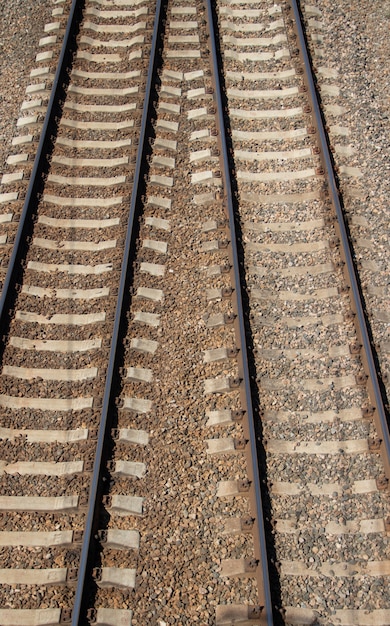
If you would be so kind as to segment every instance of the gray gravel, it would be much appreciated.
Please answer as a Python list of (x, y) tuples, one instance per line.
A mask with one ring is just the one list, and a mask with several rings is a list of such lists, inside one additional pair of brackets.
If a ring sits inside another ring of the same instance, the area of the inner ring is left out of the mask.
[[(301, 199), (285, 208), (273, 206), (261, 197), (277, 193), (301, 193), (320, 188), (320, 181), (314, 177), (287, 181), (267, 180), (266, 173), (283, 171), (299, 172), (319, 166), (314, 159), (295, 159), (251, 160), (235, 159), (247, 264), (258, 382), (261, 409), (268, 418), (263, 425), (273, 517), (276, 521), (275, 546), (277, 560), (281, 562), (281, 596), (289, 624), (310, 623), (310, 610), (315, 609), (318, 624), (340, 624), (334, 615), (343, 609), (370, 610), (389, 607), (389, 596), (381, 587), (382, 578), (373, 576), (369, 588), (364, 574), (365, 562), (385, 561), (388, 553), (388, 539), (384, 533), (345, 535), (342, 528), (350, 522), (387, 515), (388, 497), (382, 493), (354, 493), (355, 481), (375, 479), (381, 470), (368, 454), (348, 453), (348, 442), (362, 446), (376, 430), (356, 417), (368, 401), (366, 388), (355, 386), (355, 376), (361, 372), (361, 362), (347, 353), (331, 353), (331, 345), (340, 340), (343, 347), (354, 341), (353, 329), (339, 315), (351, 307), (348, 298), (337, 293), (337, 285), (342, 286), (341, 273), (328, 268), (338, 261), (338, 250), (319, 243), (332, 241), (333, 231), (326, 224), (303, 228), (303, 221), (313, 219), (306, 211), (313, 207)], [(308, 3), (305, 12), (321, 89), (341, 181), (357, 242), (358, 255), (365, 270), (366, 292), (373, 324), (386, 305), (386, 262), (381, 245), (388, 240), (388, 228), (381, 205), (382, 232), (374, 232), (372, 214), (378, 224), (379, 209), (363, 211), (363, 203), (369, 200), (368, 189), (379, 189), (374, 177), (388, 178), (386, 170), (377, 158), (372, 170), (369, 149), (363, 157), (355, 138), (374, 126), (374, 122), (366, 122), (361, 103), (371, 101), (372, 94), (361, 82), (371, 83), (364, 72), (369, 64), (362, 50), (354, 57), (352, 45), (348, 59), (337, 38), (341, 30), (346, 49), (351, 38), (357, 45), (369, 40), (368, 34), (354, 35), (354, 8), (333, 10), (328, 4), (328, 23), (322, 17), (322, 3)], [(228, 97), (234, 150), (268, 151), (303, 147), (302, 140), (290, 140), (276, 149), (264, 136), (260, 145), (254, 139), (243, 146), (241, 134), (302, 128), (314, 122), (302, 116), (257, 120), (257, 110), (290, 108), (305, 104), (302, 97), (276, 104), (272, 101), (238, 98)], [(242, 72), (286, 70), (292, 66), (287, 54), (276, 63), (272, 60), (241, 63)], [(228, 59), (231, 48), (227, 27), (222, 25), (225, 70), (236, 71), (240, 68)], [(228, 74), (227, 87), (233, 95), (237, 89), (255, 89), (254, 83)], [(331, 563), (346, 567), (353, 562), (358, 568), (349, 579), (331, 569), (328, 580), (323, 570)], [(275, 18), (267, 16), (268, 4), (259, 2), (259, 14), (253, 17), (254, 22), (272, 24)], [(333, 411), (335, 415), (349, 410), (353, 419), (322, 421), (322, 411)], [(302, 622), (294, 613), (298, 609), (306, 610), (306, 621)], [(284, 81), (283, 89), (300, 83), (298, 78)], [(384, 342), (383, 328), (376, 324), (378, 341)], [(338, 519), (337, 534), (329, 532), (329, 524)], [(307, 413), (313, 423), (305, 423), (301, 413)], [(324, 203), (321, 217), (325, 217), (330, 208)], [(364, 619), (355, 614), (355, 623), (364, 623)], [(322, 346), (329, 348), (329, 355), (322, 355)], [(280, 523), (281, 519), (291, 521), (293, 527)], [(241, 18), (231, 18), (239, 29)], [(278, 221), (291, 228), (277, 228)], [(369, 276), (365, 260), (371, 260)], [(286, 416), (284, 424), (278, 418), (280, 413)], [(236, 51), (245, 48), (241, 39)], [(303, 265), (309, 268), (308, 274), (301, 272)], [(253, 171), (253, 177), (239, 174)], [(294, 232), (297, 223), (303, 231)], [(334, 464), (338, 472), (329, 472)], [(293, 347), (299, 351), (288, 354)]]
[[(355, 241), (356, 256), (361, 263), (360, 274), (375, 342), (380, 353), (379, 357), (383, 373), (390, 373), (390, 348), (388, 336), (390, 319), (388, 291), (390, 264), (388, 251), (390, 234), (389, 221), (389, 176), (390, 172), (389, 159), (389, 90), (390, 66), (389, 62), (390, 46), (388, 34), (390, 23), (390, 1), (376, 0), (370, 3), (343, 1), (310, 1), (302, 5), (316, 6), (321, 12), (322, 29), (323, 41), (320, 47), (322, 58), (317, 64), (338, 69), (338, 77), (332, 80), (321, 78), (319, 84), (336, 84), (340, 89), (340, 95), (331, 101), (345, 108), (345, 113), (337, 119), (337, 124), (349, 128), (349, 137), (337, 139), (337, 143), (353, 145), (354, 154), (350, 156), (335, 155), (339, 166), (347, 165), (359, 168), (363, 177), (356, 179), (341, 175), (341, 188), (346, 209), (350, 217), (350, 228)], [(387, 394), (390, 395), (390, 383), (387, 381)], [(310, 26), (308, 32), (316, 32)], [(334, 123), (330, 117), (330, 124)]]
[[(241, 507), (226, 506), (215, 498), (215, 485), (218, 480), (245, 472), (238, 459), (216, 461), (205, 457), (205, 436), (211, 436), (204, 426), (204, 412), (214, 406), (203, 397), (201, 384), (194, 398), (186, 382), (219, 370), (201, 366), (200, 341), (208, 337), (202, 321), (205, 310), (214, 312), (226, 307), (203, 302), (204, 273), (195, 271), (187, 255), (188, 248), (199, 248), (202, 238), (199, 230), (192, 238), (184, 228), (192, 229), (215, 214), (194, 216), (191, 200), (193, 195), (188, 176), (183, 175), (175, 184), (189, 210), (188, 216), (176, 205), (171, 215), (176, 231), (169, 241), (172, 273), (167, 280), (164, 337), (157, 331), (162, 348), (171, 358), (168, 365), (157, 368), (158, 382), (155, 393), (158, 400), (160, 386), (173, 398), (170, 418), (164, 424), (159, 407), (148, 427), (161, 456), (156, 460), (150, 450), (141, 458), (148, 462), (149, 480), (143, 487), (145, 497), (152, 486), (160, 490), (164, 503), (149, 500), (146, 510), (148, 519), (140, 523), (143, 533), (142, 558), (148, 559), (151, 573), (139, 566), (138, 609), (133, 623), (178, 624), (178, 613), (183, 623), (214, 624), (214, 605), (218, 602), (242, 602), (256, 599), (256, 592), (251, 583), (241, 582), (228, 587), (218, 576), (218, 559), (251, 554), (251, 545), (243, 538), (220, 540), (212, 519), (202, 512), (206, 500), (214, 517), (243, 514)], [(346, 108), (345, 118), (336, 120), (352, 132), (345, 144), (353, 144), (355, 151), (352, 156), (339, 158), (339, 164), (359, 168), (362, 178), (341, 177), (347, 210), (351, 215), (351, 230), (357, 241), (357, 256), (362, 260), (362, 278), (377, 344), (382, 347), (381, 360), (384, 371), (389, 369), (389, 342), (386, 336), (386, 301), (389, 270), (388, 247), (388, 113), (385, 102), (388, 91), (384, 80), (388, 75), (390, 6), (388, 2), (374, 0), (368, 8), (362, 3), (311, 0), (322, 12), (325, 57), (321, 63), (340, 70), (335, 83), (341, 88), (338, 98), (323, 97), (325, 104), (336, 103)], [(374, 478), (381, 469), (377, 456), (332, 458), (327, 465), (308, 468), (303, 456), (274, 455), (269, 465), (279, 481), (298, 482), (304, 477), (308, 483), (341, 482), (347, 491), (341, 500), (308, 495), (273, 497), (274, 517), (281, 519), (299, 519), (299, 532), (286, 538), (279, 532), (275, 541), (278, 558), (305, 560), (313, 569), (332, 555), (346, 561), (364, 544), (367, 560), (383, 559), (388, 546), (383, 535), (338, 535), (330, 550), (319, 519), (354, 520), (358, 509), (361, 519), (388, 515), (388, 500), (378, 493), (368, 494), (363, 499), (347, 493), (348, 487), (362, 475)], [(30, 0), (9, 0), (0, 6), (1, 51), (0, 90), (0, 157), (2, 168), (10, 151), (11, 141), (45, 22), (50, 21), (52, 2), (34, 3)], [(335, 607), (374, 609), (381, 604), (386, 581), (379, 577), (372, 582), (366, 579), (329, 581), (325, 576), (313, 583), (305, 577), (297, 577), (292, 585), (290, 577), (282, 575), (284, 605), (318, 608), (322, 625), (335, 623), (331, 615)], [(310, 412), (361, 405), (366, 393), (333, 390), (297, 396), (290, 423), (282, 425), (271, 422), (264, 428), (271, 439), (312, 441), (358, 439), (373, 433), (368, 425), (347, 422), (306, 426), (298, 412)], [(269, 412), (281, 409), (290, 401), (290, 388), (266, 391), (262, 398)], [(169, 305), (176, 310), (178, 299), (184, 302), (182, 315), (187, 315), (187, 345), (182, 343), (182, 325), (172, 318)], [(131, 606), (128, 595), (104, 591), (100, 595), (101, 602), (117, 606)], [(189, 488), (180, 477), (191, 453), (199, 463), (192, 471), (197, 487)], [(174, 511), (184, 521), (185, 532), (162, 526), (160, 522)], [(263, 347), (279, 347), (277, 339), (268, 346), (269, 329), (263, 333), (259, 324), (257, 343), (263, 342)], [(316, 340), (319, 350), (328, 337), (329, 329), (323, 328)], [(45, 421), (37, 412), (26, 425), (40, 427)], [(64, 599), (53, 589), (49, 601), (53, 606)], [(126, 481), (118, 480), (113, 491), (126, 492)], [(295, 307), (297, 314), (307, 315), (307, 306), (299, 302)], [(282, 358), (277, 365), (288, 374), (291, 364)], [(188, 429), (196, 443), (191, 447), (183, 437)], [(274, 373), (274, 366), (268, 362), (260, 374)], [(285, 258), (275, 256), (273, 269), (281, 267)], [(5, 482), (15, 489), (22, 487), (13, 477)], [(3, 600), (6, 607), (6, 594), (15, 596), (14, 589), (5, 589)], [(249, 191), (262, 193), (262, 186), (253, 184)], [(309, 345), (312, 341), (310, 327), (304, 335)], [(312, 375), (327, 376), (320, 366)], [(289, 348), (295, 342), (295, 331), (291, 330)], [(23, 606), (23, 599), (13, 600), (13, 606)], [(266, 284), (261, 278), (256, 281), (256, 289)], [(285, 189), (284, 184), (274, 184), (274, 190)], [(160, 560), (165, 568), (158, 569), (154, 562)], [(201, 569), (207, 569), (207, 576), (201, 580)], [(159, 283), (150, 279), (148, 286), (155, 287)], [(288, 207), (280, 220), (287, 220)], [(37, 527), (45, 527), (44, 520), (40, 519)], [(187, 122), (186, 139), (192, 127)], [(181, 559), (181, 568), (176, 566), (175, 559)], [(161, 471), (169, 468), (168, 479)], [(24, 520), (15, 523), (24, 529)], [(278, 289), (286, 289), (282, 279)], [(311, 188), (302, 183), (297, 189)], [(294, 392), (300, 386), (293, 380)], [(353, 362), (349, 371), (356, 373)], [(4, 411), (3, 422), (10, 412)], [(54, 550), (49, 562), (57, 556)], [(107, 565), (113, 555), (107, 554)], [(270, 304), (269, 317), (274, 313)]]

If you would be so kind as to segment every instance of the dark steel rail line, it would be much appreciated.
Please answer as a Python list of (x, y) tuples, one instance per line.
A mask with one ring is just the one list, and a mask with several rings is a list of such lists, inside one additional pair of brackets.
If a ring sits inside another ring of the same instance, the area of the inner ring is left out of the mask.
[(294, 18), (294, 26), (298, 37), (300, 54), (305, 67), (305, 77), (313, 109), (318, 139), (320, 143), (324, 168), (329, 188), (329, 193), (334, 209), (337, 220), (335, 226), (341, 246), (341, 252), (344, 263), (344, 276), (350, 288), (350, 296), (352, 309), (355, 314), (354, 318), (358, 339), (362, 347), (361, 357), (367, 378), (367, 382), (370, 399), (373, 404), (375, 422), (381, 440), (380, 448), (386, 476), (388, 484), (390, 480), (390, 447), (389, 424), (379, 378), (377, 360), (374, 355), (368, 320), (364, 310), (364, 305), (361, 291), (359, 287), (358, 272), (353, 257), (352, 245), (348, 234), (348, 230), (340, 198), (340, 191), (337, 184), (326, 131), (314, 79), (302, 20), (299, 0), (290, 0)]
[(162, 36), (164, 9), (165, 3), (161, 0), (157, 0), (148, 71), (143, 105), (143, 109), (132, 191), (130, 200), (129, 215), (118, 293), (117, 303), (112, 334), (110, 352), (103, 398), (96, 453), (91, 483), (86, 524), (84, 530), (79, 569), (74, 606), (72, 610), (72, 626), (78, 626), (85, 621), (85, 617), (89, 578), (92, 566), (91, 562), (96, 540), (94, 535), (100, 503), (103, 451), (111, 424), (109, 417), (109, 411), (111, 404), (114, 400), (113, 396), (114, 374), (116, 370), (120, 335), (120, 329), (125, 312), (124, 308), (125, 290), (128, 282), (129, 264), (133, 242), (133, 236), (138, 206), (140, 199), (140, 188), (142, 181), (148, 126), (148, 122), (151, 117), (151, 94), (156, 78), (157, 63), (161, 52), (158, 45)]
[(263, 505), (259, 472), (259, 466), (252, 395), (250, 374), (249, 370), (243, 301), (241, 290), (241, 276), (235, 223), (237, 218), (234, 207), (230, 165), (227, 144), (220, 80), (220, 66), (215, 39), (214, 18), (214, 12), (211, 0), (206, 0), (208, 29), (210, 36), (211, 61), (213, 66), (212, 79), (214, 83), (220, 147), (223, 161), (223, 169), (222, 173), (224, 198), (228, 214), (233, 265), (232, 270), (236, 296), (237, 318), (239, 335), (242, 376), (242, 383), (248, 420), (250, 456), (252, 465), (250, 469), (252, 475), (256, 524), (258, 535), (255, 540), (255, 555), (259, 557), (259, 571), (258, 579), (260, 600), (265, 603), (261, 616), (261, 621), (268, 626), (273, 626), (273, 607), (270, 584)]
[[(96, 540), (94, 535), (100, 503), (103, 454), (107, 432), (110, 427), (109, 409), (113, 400), (113, 387), (118, 357), (118, 344), (124, 311), (124, 305), (133, 240), (133, 235), (140, 197), (146, 147), (148, 124), (152, 105), (151, 96), (155, 81), (159, 52), (159, 43), (162, 37), (166, 0), (157, 0), (148, 72), (128, 221), (106, 379), (102, 405), (95, 459), (89, 495), (87, 515), (83, 538), (76, 591), (71, 620), (72, 626), (78, 626), (86, 621), (88, 585), (92, 568), (91, 557), (96, 552)], [(262, 619), (268, 626), (272, 626), (274, 622), (269, 574), (259, 467), (246, 338), (245, 322), (241, 289), (240, 265), (236, 237), (234, 205), (220, 85), (220, 74), (214, 28), (214, 11), (211, 0), (206, 0), (219, 132), (223, 163), (223, 189), (229, 220), (233, 262), (232, 272), (236, 291), (237, 319), (240, 341), (243, 388), (250, 435), (251, 470), (256, 506), (256, 511), (260, 560), (259, 577), (264, 604)], [(68, 69), (71, 64), (78, 27), (85, 0), (73, 0), (46, 115), (30, 179), (0, 300), (0, 324), (3, 334), (7, 332), (11, 308), (15, 297), (15, 287), (22, 272), (26, 239), (33, 225), (33, 214), (43, 188), (42, 173), (46, 174), (53, 145), (52, 134), (57, 125), (56, 119), (69, 81)], [(382, 440), (381, 447), (387, 477), (390, 478), (390, 441), (388, 424), (369, 333), (354, 263), (325, 130), (312, 72), (297, 0), (291, 0), (302, 58), (306, 71), (306, 80), (311, 100), (332, 202), (334, 207), (345, 266), (346, 279), (350, 285), (352, 306), (355, 312), (359, 339), (363, 347), (362, 359), (368, 378), (370, 397), (375, 407), (375, 419)], [(5, 348), (2, 340), (0, 349)]]
[[(50, 156), (54, 147), (53, 136), (57, 134), (58, 117), (69, 81), (68, 69), (71, 65), (76, 43), (76, 38), (85, 0), (73, 0), (71, 7), (63, 42), (46, 113), (27, 191), (20, 218), (8, 267), (0, 299), (0, 325), (3, 337), (9, 324), (9, 310), (12, 306), (15, 298), (15, 286), (22, 273), (26, 239), (33, 225), (34, 213), (43, 189), (45, 175), (49, 166)], [(0, 352), (4, 350), (4, 340), (0, 340)]]
[[(105, 386), (103, 397), (97, 443), (88, 501), (87, 515), (83, 536), (74, 605), (70, 609), (72, 626), (77, 626), (87, 622), (86, 614), (87, 610), (86, 600), (92, 567), (91, 556), (95, 552), (96, 542), (94, 535), (100, 503), (103, 453), (107, 432), (110, 427), (109, 410), (111, 404), (114, 375), (117, 360), (119, 333), (124, 313), (123, 306), (133, 240), (134, 224), (140, 197), (139, 192), (143, 171), (148, 122), (150, 118), (151, 94), (156, 78), (156, 65), (159, 53), (158, 45), (163, 27), (162, 12), (163, 0), (157, 0), (149, 63), (133, 183), (118, 293)], [(62, 104), (65, 99), (76, 41), (84, 6), (84, 0), (73, 0), (44, 122), (24, 203), (0, 300), (0, 325), (3, 337), (7, 335), (12, 308), (16, 297), (16, 286), (21, 280), (23, 272), (23, 263), (28, 237), (32, 230), (34, 221), (34, 214), (44, 188), (44, 180), (49, 168), (50, 158), (54, 145), (53, 137), (57, 134), (58, 122)], [(0, 342), (0, 351), (4, 351), (5, 339)], [(68, 622), (68, 611), (64, 620)]]

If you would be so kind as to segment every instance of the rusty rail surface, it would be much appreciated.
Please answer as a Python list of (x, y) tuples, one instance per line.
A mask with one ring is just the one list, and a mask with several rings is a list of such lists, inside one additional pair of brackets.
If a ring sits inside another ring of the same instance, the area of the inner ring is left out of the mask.
[(236, 229), (235, 225), (237, 218), (233, 200), (232, 175), (229, 158), (224, 117), (224, 108), (222, 100), (220, 75), (221, 67), (216, 41), (216, 34), (214, 26), (214, 12), (211, 0), (206, 0), (207, 16), (210, 44), (212, 71), (212, 79), (214, 86), (219, 145), (222, 163), (223, 197), (229, 222), (230, 237), (232, 260), (232, 280), (235, 287), (235, 306), (237, 318), (236, 326), (240, 351), (239, 356), (242, 400), (246, 410), (249, 433), (249, 472), (251, 483), (251, 497), (253, 509), (255, 513), (254, 536), (255, 555), (259, 562), (257, 570), (257, 576), (260, 602), (264, 605), (261, 612), (261, 623), (273, 626), (273, 607), (269, 571), (269, 564), (266, 535), (264, 523), (264, 513), (259, 461), (255, 424), (255, 416), (252, 401), (252, 392), (248, 358), (244, 308), (241, 288), (242, 282)]
[(117, 367), (117, 355), (121, 340), (120, 327), (126, 311), (124, 305), (125, 295), (130, 267), (132, 247), (134, 243), (134, 231), (136, 218), (140, 203), (140, 187), (144, 184), (143, 176), (145, 165), (145, 153), (149, 130), (148, 126), (151, 116), (151, 109), (156, 105), (152, 101), (151, 94), (156, 82), (156, 71), (161, 55), (166, 1), (157, 0), (149, 63), (135, 168), (132, 191), (130, 199), (129, 216), (122, 263), (115, 316), (111, 340), (111, 344), (104, 391), (94, 466), (91, 482), (87, 518), (83, 538), (74, 607), (72, 613), (72, 626), (78, 626), (85, 619), (88, 584), (91, 580), (92, 560), (93, 555), (96, 551), (96, 541), (95, 534), (101, 499), (102, 466), (104, 462), (103, 450), (107, 440), (111, 438), (110, 434), (111, 422), (109, 418), (109, 411), (113, 398), (114, 375)]
[(343, 209), (341, 195), (337, 183), (327, 135), (316, 88), (301, 15), (299, 0), (290, 0), (291, 8), (294, 18), (294, 28), (297, 35), (299, 52), (305, 69), (304, 79), (307, 86), (312, 106), (313, 116), (316, 126), (317, 135), (321, 150), (321, 155), (330, 197), (336, 218), (335, 225), (336, 234), (340, 243), (341, 256), (344, 263), (344, 277), (349, 288), (350, 298), (358, 340), (362, 363), (367, 377), (367, 385), (369, 396), (373, 406), (365, 408), (368, 417), (372, 412), (380, 440), (379, 444), (386, 477), (385, 482), (390, 485), (390, 451), (389, 418), (387, 411), (385, 393), (380, 383), (380, 373), (377, 359), (374, 350), (368, 318), (365, 312), (364, 301), (359, 283), (358, 273), (354, 257), (353, 250)]
[[(71, 66), (76, 45), (76, 40), (85, 0), (73, 0), (70, 11), (56, 72), (35, 158), (16, 234), (12, 252), (6, 274), (0, 299), (0, 325), (4, 337), (9, 324), (9, 309), (12, 308), (15, 297), (15, 286), (20, 280), (23, 269), (23, 264), (26, 247), (26, 241), (32, 229), (34, 213), (43, 190), (45, 176), (48, 170), (50, 159), (54, 146), (54, 138), (57, 132), (60, 111), (64, 100), (70, 77), (68, 69)], [(0, 352), (3, 348), (3, 341), (1, 341)]]

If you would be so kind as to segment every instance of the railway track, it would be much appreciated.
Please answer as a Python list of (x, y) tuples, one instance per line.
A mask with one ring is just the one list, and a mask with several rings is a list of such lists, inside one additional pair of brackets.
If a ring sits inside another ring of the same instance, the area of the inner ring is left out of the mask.
[(64, 40), (64, 68), (57, 71), (43, 131), (35, 163), (17, 148), (29, 144), (42, 109), (42, 68), (36, 73), (6, 180), (8, 196), (1, 195), (4, 255), (8, 265), (0, 306), (3, 333), (1, 385), (0, 623), (7, 625), (73, 624), (127, 625), (156, 624), (385, 624), (390, 621), (390, 604), (386, 589), (388, 574), (388, 434), (385, 398), (365, 314), (338, 193), (316, 104), (295, 5), (227, 3), (160, 1), (156, 7), (143, 0), (90, 0), (72, 5)]

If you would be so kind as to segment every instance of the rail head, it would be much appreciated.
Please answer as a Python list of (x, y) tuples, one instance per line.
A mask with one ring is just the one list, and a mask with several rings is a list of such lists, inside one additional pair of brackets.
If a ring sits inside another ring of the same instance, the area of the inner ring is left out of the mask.
[(365, 312), (361, 290), (359, 286), (358, 273), (353, 257), (348, 230), (340, 197), (340, 192), (336, 179), (326, 131), (313, 73), (312, 66), (307, 48), (306, 38), (302, 20), (299, 0), (289, 0), (294, 17), (294, 22), (299, 44), (299, 50), (305, 69), (305, 75), (321, 148), (324, 168), (329, 187), (329, 194), (337, 218), (336, 227), (338, 232), (343, 258), (345, 262), (344, 271), (345, 278), (350, 287), (350, 296), (351, 304), (355, 317), (355, 325), (359, 341), (362, 346), (363, 356), (362, 361), (368, 377), (368, 388), (370, 399), (374, 406), (374, 418), (381, 441), (381, 453), (387, 479), (390, 486), (390, 449), (389, 418), (384, 397), (378, 375), (377, 359), (374, 353), (368, 319)]
[(228, 215), (231, 237), (233, 265), (232, 271), (235, 285), (238, 328), (243, 379), (242, 383), (247, 413), (250, 442), (250, 456), (252, 464), (250, 470), (253, 480), (254, 503), (257, 522), (260, 560), (259, 569), (259, 578), (264, 605), (262, 613), (262, 623), (272, 626), (274, 622), (269, 571), (269, 561), (267, 551), (267, 544), (264, 523), (264, 514), (262, 493), (259, 472), (259, 460), (255, 424), (255, 417), (252, 402), (252, 392), (248, 358), (244, 310), (241, 289), (242, 281), (235, 223), (237, 219), (233, 198), (233, 194), (225, 125), (224, 118), (224, 110), (221, 92), (220, 65), (216, 42), (216, 31), (214, 25), (214, 11), (211, 0), (205, 0), (207, 13), (207, 21), (210, 38), (210, 46), (212, 69), (212, 79), (214, 83), (215, 91), (216, 110), (221, 156), (223, 163), (223, 170), (222, 174), (224, 199)]
[(156, 76), (158, 58), (161, 53), (159, 44), (164, 26), (164, 19), (166, 0), (157, 0), (156, 5), (150, 55), (141, 123), (129, 211), (128, 223), (124, 248), (113, 329), (103, 397), (96, 450), (88, 502), (87, 516), (84, 530), (77, 584), (71, 622), (72, 626), (78, 626), (85, 621), (87, 584), (88, 573), (91, 568), (90, 558), (95, 540), (94, 533), (99, 507), (98, 499), (101, 480), (103, 453), (107, 432), (110, 428), (109, 409), (112, 399), (112, 390), (115, 378), (114, 373), (116, 368), (121, 322), (123, 315), (123, 311), (135, 221), (138, 209), (139, 195), (139, 188), (142, 182), (142, 170), (147, 139), (148, 123), (152, 101), (151, 96)]
[(62, 45), (44, 121), (23, 206), (8, 267), (6, 274), (0, 299), (0, 325), (3, 330), (9, 326), (9, 310), (12, 306), (15, 291), (14, 287), (18, 272), (20, 272), (25, 246), (25, 238), (32, 226), (33, 213), (41, 194), (44, 182), (44, 176), (49, 163), (49, 158), (54, 145), (53, 134), (56, 134), (58, 112), (69, 82), (69, 74), (68, 69), (71, 65), (81, 16), (84, 8), (85, 0), (72, 0), (72, 2)]

